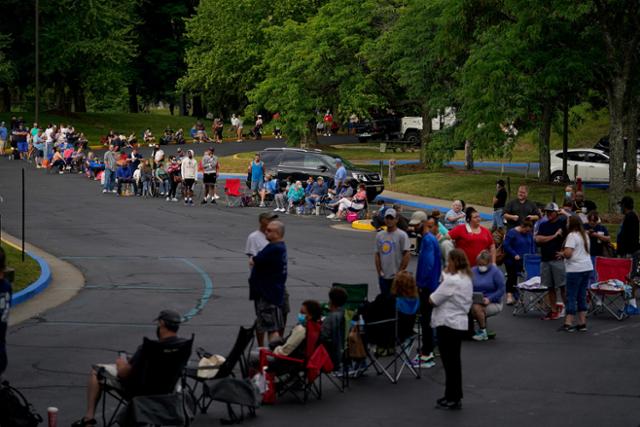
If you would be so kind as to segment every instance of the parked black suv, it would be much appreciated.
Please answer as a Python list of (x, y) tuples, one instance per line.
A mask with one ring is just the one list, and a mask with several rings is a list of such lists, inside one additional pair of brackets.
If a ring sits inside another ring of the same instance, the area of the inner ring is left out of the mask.
[(355, 128), (357, 137), (359, 142), (376, 141), (381, 141), (393, 139), (398, 139), (400, 132), (400, 119), (396, 117), (391, 116), (389, 117), (385, 117), (375, 118), (371, 120), (365, 120), (362, 122), (357, 124)]
[(354, 165), (338, 156), (318, 150), (291, 148), (268, 148), (260, 153), (267, 172), (281, 180), (290, 176), (295, 180), (306, 181), (309, 176), (317, 177), (322, 175), (332, 187), (336, 170), (336, 159), (340, 158), (347, 171), (347, 177), (366, 185), (368, 201), (371, 201), (384, 190), (384, 182), (379, 173), (357, 169)]

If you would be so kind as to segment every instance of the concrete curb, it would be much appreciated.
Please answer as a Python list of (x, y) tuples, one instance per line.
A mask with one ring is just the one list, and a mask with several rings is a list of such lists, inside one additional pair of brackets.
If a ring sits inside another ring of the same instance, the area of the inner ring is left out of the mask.
[[(34, 297), (48, 287), (51, 281), (51, 271), (47, 262), (42, 258), (25, 250), (25, 254), (35, 260), (39, 265), (41, 272), (39, 278), (28, 286), (12, 295), (11, 304), (14, 307)], [(18, 250), (22, 248), (7, 240), (1, 239), (4, 243)]]
[[(49, 271), (49, 280), (47, 286), (39, 286), (37, 292), (32, 289), (40, 280), (26, 288), (22, 292), (28, 293), (28, 297), (22, 299), (19, 304), (12, 307), (9, 324), (14, 325), (34, 317), (71, 299), (84, 287), (85, 279), (82, 273), (74, 266), (28, 243), (25, 249), (41, 266), (41, 270), (45, 272), (42, 266), (43, 262)], [(19, 240), (3, 231), (3, 240), (16, 247)], [(16, 299), (17, 293), (12, 300)]]

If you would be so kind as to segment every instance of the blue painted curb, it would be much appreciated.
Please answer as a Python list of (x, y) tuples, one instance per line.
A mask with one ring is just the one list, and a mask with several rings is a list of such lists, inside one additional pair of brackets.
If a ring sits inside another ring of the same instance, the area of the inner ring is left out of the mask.
[(25, 253), (39, 263), (41, 271), (40, 277), (33, 283), (24, 289), (13, 294), (11, 304), (13, 306), (20, 304), (32, 298), (47, 288), (51, 281), (51, 271), (47, 262), (40, 257), (27, 252)]
[[(439, 209), (444, 215), (450, 209), (449, 207), (439, 206), (433, 205), (401, 199), (394, 198), (378, 195), (375, 200), (382, 200), (386, 202), (391, 204), (395, 203), (410, 207), (415, 208), (422, 210), (428, 210)], [(487, 221), (492, 220), (492, 215), (484, 213), (480, 213), (481, 218)]]

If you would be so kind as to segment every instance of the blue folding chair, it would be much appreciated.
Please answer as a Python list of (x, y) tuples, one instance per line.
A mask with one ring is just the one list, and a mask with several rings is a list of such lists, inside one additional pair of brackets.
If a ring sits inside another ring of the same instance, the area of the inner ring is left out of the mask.
[(525, 314), (531, 312), (538, 312), (542, 314), (548, 313), (551, 308), (546, 301), (546, 297), (548, 293), (548, 288), (544, 287), (540, 284), (535, 287), (523, 285), (524, 282), (530, 283), (531, 279), (541, 276), (541, 256), (537, 254), (528, 254), (524, 256), (523, 264), (525, 272), (525, 280), (517, 285), (518, 293), (518, 298), (513, 310), (513, 315), (520, 314)]

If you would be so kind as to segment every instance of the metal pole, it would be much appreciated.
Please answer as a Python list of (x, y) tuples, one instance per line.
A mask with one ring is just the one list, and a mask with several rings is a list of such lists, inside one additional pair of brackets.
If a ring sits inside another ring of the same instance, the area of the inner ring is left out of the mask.
[(25, 260), (25, 170), (23, 166), (22, 171), (22, 181), (21, 179), (22, 185), (22, 250), (21, 257), (23, 263)]
[(35, 122), (40, 125), (39, 115), (40, 105), (39, 74), (39, 0), (35, 0)]

